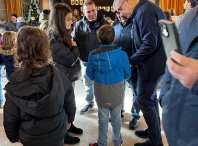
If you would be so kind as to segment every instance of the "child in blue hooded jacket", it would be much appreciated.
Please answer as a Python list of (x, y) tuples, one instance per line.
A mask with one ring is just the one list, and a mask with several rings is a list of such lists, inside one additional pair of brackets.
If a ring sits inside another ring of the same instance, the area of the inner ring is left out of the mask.
[(131, 75), (131, 71), (128, 56), (124, 49), (113, 44), (115, 40), (115, 32), (113, 27), (109, 25), (104, 25), (97, 31), (98, 38), (101, 44), (99, 48), (93, 51), (89, 54), (87, 70), (86, 71), (87, 76), (92, 80), (94, 80), (94, 92), (96, 100), (98, 107), (99, 129), (98, 142), (88, 144), (91, 146), (107, 146), (107, 136), (109, 117), (109, 113), (110, 111), (113, 132), (112, 134), (113, 142), (114, 146), (121, 146), (123, 143), (122, 137), (120, 132), (122, 123), (121, 118), (121, 109), (124, 98), (124, 80), (128, 79)]

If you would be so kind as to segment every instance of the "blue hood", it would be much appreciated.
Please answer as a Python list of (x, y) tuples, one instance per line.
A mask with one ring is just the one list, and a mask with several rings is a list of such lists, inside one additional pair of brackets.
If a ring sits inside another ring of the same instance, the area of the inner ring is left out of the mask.
[(198, 6), (197, 6), (191, 10), (184, 18), (181, 25), (180, 30), (180, 35), (179, 33), (180, 40), (184, 40), (186, 41), (182, 41), (181, 44), (183, 54), (187, 53), (189, 47), (191, 43), (198, 35), (198, 10)]
[[(105, 52), (100, 53), (95, 55), (92, 55), (94, 51), (94, 49), (90, 54), (91, 60), (94, 65), (96, 69), (102, 72), (107, 73), (111, 71), (114, 67), (120, 58), (121, 56), (122, 48), (120, 47), (117, 49)], [(100, 45), (100, 47), (102, 47), (115, 46), (117, 45)]]

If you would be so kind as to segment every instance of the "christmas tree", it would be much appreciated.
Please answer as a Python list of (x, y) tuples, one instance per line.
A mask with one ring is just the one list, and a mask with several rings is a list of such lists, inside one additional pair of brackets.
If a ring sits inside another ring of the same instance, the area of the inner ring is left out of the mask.
[(40, 8), (37, 0), (30, 0), (27, 7), (26, 6), (25, 15), (25, 21), (29, 23), (31, 25), (32, 22), (31, 17), (34, 17), (36, 21), (38, 27), (39, 23), (40, 25), (39, 21), (39, 17), (41, 10)]

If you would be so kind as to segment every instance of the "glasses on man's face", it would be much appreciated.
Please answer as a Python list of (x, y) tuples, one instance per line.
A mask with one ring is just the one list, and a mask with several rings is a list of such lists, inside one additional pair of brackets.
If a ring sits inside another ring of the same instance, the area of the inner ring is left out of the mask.
[(122, 7), (125, 1), (126, 0), (124, 0), (121, 5), (115, 12), (116, 14), (120, 15), (121, 12), (122, 14)]
[(88, 14), (92, 13), (90, 12), (95, 12), (96, 8), (93, 9), (93, 10), (85, 12)]

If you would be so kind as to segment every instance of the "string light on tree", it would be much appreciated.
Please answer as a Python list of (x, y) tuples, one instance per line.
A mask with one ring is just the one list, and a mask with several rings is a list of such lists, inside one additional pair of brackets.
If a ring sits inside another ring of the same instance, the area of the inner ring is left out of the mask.
[(29, 2), (26, 8), (25, 13), (25, 21), (29, 23), (30, 25), (32, 21), (31, 18), (31, 17), (35, 17), (36, 23), (38, 27), (39, 23), (39, 16), (41, 12), (41, 10), (39, 6), (39, 4), (37, 0), (29, 0)]

